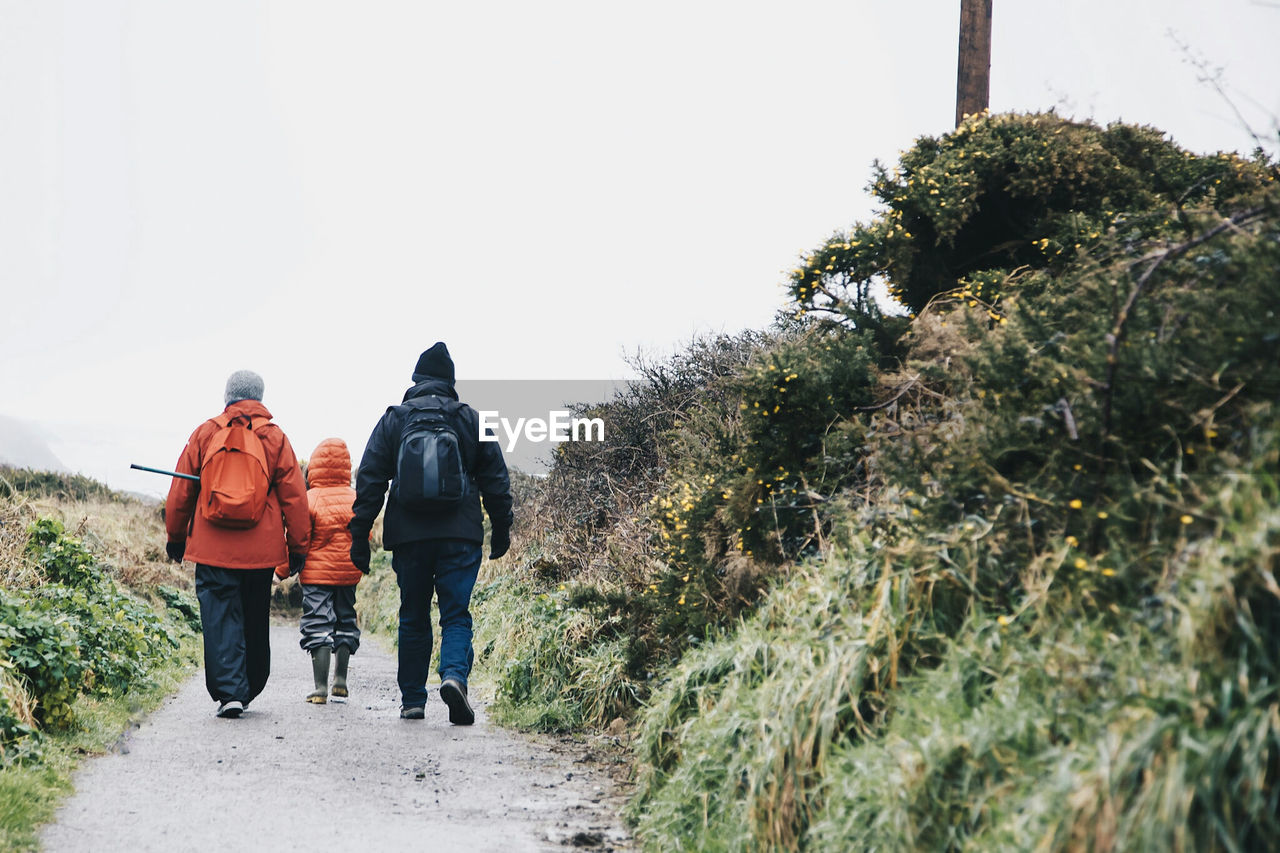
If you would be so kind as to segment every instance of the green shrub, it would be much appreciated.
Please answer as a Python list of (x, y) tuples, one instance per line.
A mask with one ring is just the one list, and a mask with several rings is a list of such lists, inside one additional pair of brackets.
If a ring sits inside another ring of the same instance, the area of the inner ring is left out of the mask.
[(29, 598), (29, 606), (47, 613), (73, 629), (78, 640), (83, 671), (82, 692), (98, 694), (117, 693), (148, 686), (148, 672), (155, 662), (179, 646), (177, 636), (161, 616), (148, 605), (120, 592), (111, 584), (92, 591), (52, 584), (34, 591)]
[(92, 586), (100, 581), (101, 573), (94, 557), (77, 538), (68, 536), (61, 522), (48, 518), (42, 518), (33, 523), (29, 529), (28, 553), (32, 555), (44, 576), (55, 582), (79, 587)]
[[(575, 457), (555, 476), (585, 514), (552, 520), (520, 543), (524, 565), (477, 591), (481, 657), (504, 674), (498, 704), (508, 720), (550, 728), (597, 725), (642, 703), (636, 747), (639, 786), (628, 812), (649, 849), (1253, 849), (1272, 846), (1280, 826), (1280, 678), (1273, 653), (1280, 640), (1280, 407), (1280, 289), (1280, 201), (1268, 161), (1188, 154), (1149, 129), (1070, 122), (1049, 115), (975, 119), (941, 140), (922, 140), (875, 189), (889, 208), (875, 222), (828, 242), (793, 278), (796, 318), (700, 387), (698, 404), (678, 407), (665, 432), (650, 435), (652, 467), (617, 477), (604, 458)], [(915, 313), (910, 320), (885, 316), (870, 299), (881, 280)], [(608, 491), (606, 511), (584, 512)]]
[(72, 703), (78, 694), (84, 670), (78, 637), (72, 628), (45, 610), (22, 598), (0, 590), (0, 659), (9, 661), (36, 703), (35, 718), (40, 724), (58, 728), (66, 727), (72, 720)]
[(169, 610), (177, 614), (188, 629), (195, 633), (201, 633), (202, 627), (198, 601), (191, 593), (168, 586), (161, 585), (156, 587), (152, 590), (164, 603)]
[[(198, 609), (188, 594), (162, 587), (156, 593), (171, 604), (172, 612), (182, 620), (182, 628), (168, 621), (146, 603), (123, 591), (86, 547), (53, 519), (40, 519), (29, 526), (25, 554), (36, 563), (45, 582), (29, 589), (0, 590), (0, 688), (0, 741), (11, 754), (34, 748), (37, 741), (27, 742), (38, 728), (66, 729), (74, 719), (73, 704), (80, 694), (118, 694), (150, 686), (150, 670), (178, 648), (183, 627), (198, 628)], [(23, 709), (15, 708), (14, 697), (22, 698)]]
[(126, 502), (135, 500), (111, 489), (102, 483), (80, 474), (68, 474), (27, 469), (18, 469), (0, 464), (0, 499), (23, 495), (37, 497), (48, 497), (81, 502), (93, 498), (100, 498), (115, 502)]
[[(1275, 171), (1265, 159), (1250, 161), (1226, 153), (1201, 157), (1178, 147), (1156, 129), (1116, 123), (1106, 127), (1044, 114), (974, 116), (941, 138), (921, 137), (892, 171), (877, 163), (871, 191), (886, 207), (873, 221), (832, 237), (804, 259), (791, 275), (791, 292), (801, 310), (859, 319), (878, 317), (871, 285), (886, 279), (891, 293), (912, 312), (919, 312), (936, 295), (959, 288), (963, 280), (994, 270), (1061, 269), (1108, 234), (1130, 246), (1150, 239), (1189, 236), (1192, 230), (1182, 213), (1197, 208), (1232, 210), (1268, 185)], [(989, 286), (975, 292), (987, 303), (996, 303), (1000, 291)]]
[(655, 497), (668, 562), (680, 569), (713, 565), (733, 551), (773, 564), (799, 556), (823, 538), (822, 524), (815, 522), (817, 503), (860, 480), (863, 438), (857, 412), (872, 401), (876, 380), (876, 351), (868, 336), (834, 329), (811, 329), (777, 342), (724, 381), (729, 391), (723, 403), (702, 405), (679, 423), (671, 438), (674, 461), (664, 488)]

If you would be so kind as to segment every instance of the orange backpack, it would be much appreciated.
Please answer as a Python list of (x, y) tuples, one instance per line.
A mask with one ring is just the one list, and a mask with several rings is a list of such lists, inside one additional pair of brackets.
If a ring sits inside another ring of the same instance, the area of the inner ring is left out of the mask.
[(200, 472), (200, 487), (203, 498), (200, 502), (202, 516), (213, 525), (230, 528), (251, 528), (259, 522), (265, 510), (270, 481), (265, 451), (261, 441), (254, 432), (252, 419), (244, 415), (228, 415), (224, 414), (212, 421), (219, 426), (207, 446)]

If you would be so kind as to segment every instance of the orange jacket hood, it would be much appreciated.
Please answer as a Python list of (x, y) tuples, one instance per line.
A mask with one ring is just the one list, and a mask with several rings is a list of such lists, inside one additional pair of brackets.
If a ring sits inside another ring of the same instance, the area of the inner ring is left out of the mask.
[(308, 463), (307, 474), (307, 483), (310, 488), (334, 486), (351, 486), (351, 457), (345, 441), (335, 438), (322, 440), (313, 452)]
[[(350, 560), (351, 536), (348, 525), (352, 518), (355, 492), (351, 485), (351, 458), (347, 447), (341, 439), (331, 438), (320, 442), (309, 459), (307, 476), (309, 487), (307, 497), (310, 519), (310, 543), (304, 567), (299, 577), (300, 583), (324, 586), (339, 586), (356, 585), (363, 575)], [(277, 568), (277, 576), (287, 576), (288, 566), (284, 565)]]

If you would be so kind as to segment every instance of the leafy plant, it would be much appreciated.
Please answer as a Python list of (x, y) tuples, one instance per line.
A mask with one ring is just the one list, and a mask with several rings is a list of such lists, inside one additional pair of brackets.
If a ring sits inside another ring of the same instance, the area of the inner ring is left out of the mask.
[(84, 668), (77, 635), (73, 629), (47, 612), (23, 599), (0, 591), (0, 660), (7, 660), (15, 674), (21, 677), (35, 704), (33, 716), (38, 723), (56, 728), (66, 727), (73, 719), (72, 703), (78, 693)]
[(56, 519), (40, 518), (30, 526), (27, 550), (35, 559), (43, 574), (52, 581), (78, 587), (87, 587), (99, 583), (101, 576), (95, 558), (78, 539), (67, 535), (64, 526)]

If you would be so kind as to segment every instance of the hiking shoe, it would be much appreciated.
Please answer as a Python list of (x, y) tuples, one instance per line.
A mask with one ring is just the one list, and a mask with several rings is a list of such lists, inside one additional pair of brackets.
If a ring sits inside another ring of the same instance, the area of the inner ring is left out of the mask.
[(400, 713), (401, 719), (416, 720), (421, 720), (425, 717), (424, 706), (419, 705), (413, 706), (402, 706)]
[(449, 721), (456, 725), (472, 725), (475, 720), (475, 716), (467, 698), (467, 687), (454, 678), (447, 678), (442, 683), (440, 689), (440, 696), (449, 708)]
[(237, 700), (229, 700), (221, 703), (217, 712), (217, 716), (223, 718), (238, 718), (244, 710), (244, 704)]

